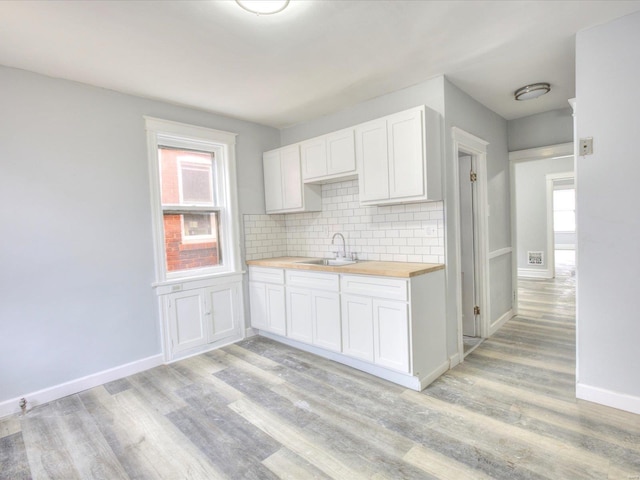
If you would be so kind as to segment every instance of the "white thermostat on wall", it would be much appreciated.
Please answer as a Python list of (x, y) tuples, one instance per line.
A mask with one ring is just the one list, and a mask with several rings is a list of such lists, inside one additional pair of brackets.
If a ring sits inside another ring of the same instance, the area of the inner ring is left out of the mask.
[(541, 251), (529, 251), (527, 252), (528, 260), (528, 265), (542, 265), (544, 264), (543, 259), (543, 252)]

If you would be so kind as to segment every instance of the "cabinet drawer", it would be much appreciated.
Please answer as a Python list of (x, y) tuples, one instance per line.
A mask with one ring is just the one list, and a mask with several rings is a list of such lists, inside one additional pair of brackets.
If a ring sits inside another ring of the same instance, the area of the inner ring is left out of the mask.
[(284, 283), (284, 270), (277, 268), (255, 267), (249, 267), (249, 273), (251, 282), (260, 282), (282, 284)]
[(343, 275), (341, 289), (342, 293), (365, 295), (370, 297), (390, 299), (404, 301), (408, 301), (408, 294), (407, 281), (403, 280), (388, 278), (368, 276), (363, 276)]
[(324, 273), (318, 273), (300, 270), (286, 270), (286, 282), (287, 286), (305, 287), (330, 291), (339, 291), (339, 278), (338, 274)]

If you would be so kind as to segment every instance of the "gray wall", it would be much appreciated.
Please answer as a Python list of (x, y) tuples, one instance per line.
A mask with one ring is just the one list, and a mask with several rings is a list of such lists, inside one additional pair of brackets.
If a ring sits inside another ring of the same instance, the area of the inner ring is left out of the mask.
[[(515, 171), (517, 255), (517, 264), (519, 268), (538, 270), (545, 270), (549, 268), (548, 262), (547, 239), (547, 204), (546, 175), (552, 173), (573, 172), (574, 166), (573, 157), (554, 159), (547, 159), (517, 163), (513, 166)], [(544, 251), (544, 265), (538, 266), (527, 264), (527, 251)]]
[(640, 175), (637, 140), (640, 124), (638, 113), (640, 94), (637, 84), (640, 77), (640, 13), (634, 13), (609, 23), (578, 33), (576, 46), (577, 138), (594, 137), (594, 155), (579, 157), (576, 161), (578, 257), (577, 324), (578, 395), (605, 401), (613, 396), (629, 408), (635, 407), (635, 413), (640, 413), (640, 376), (638, 372), (638, 340), (640, 336), (640, 323), (638, 319), (638, 267), (640, 263), (640, 220), (637, 207), (637, 180)]
[(509, 151), (513, 151), (558, 144), (573, 142), (573, 124), (572, 109), (568, 106), (567, 108), (555, 110), (513, 120), (507, 121), (508, 137), (508, 147)]
[[(452, 171), (454, 158), (452, 142), (450, 135), (451, 128), (455, 126), (488, 142), (487, 153), (488, 199), (490, 213), (488, 221), (490, 252), (511, 246), (510, 193), (509, 166), (507, 144), (507, 121), (478, 102), (445, 79), (445, 127), (446, 136), (445, 176), (446, 182), (445, 219), (453, 218), (453, 213), (448, 210), (453, 203), (453, 196), (455, 179)], [(489, 273), (490, 279), (491, 322), (495, 321), (512, 308), (512, 280), (510, 254), (490, 259)], [(458, 294), (454, 276), (449, 273), (447, 281), (447, 300), (448, 314), (450, 318), (448, 334), (448, 350), (450, 354), (456, 350), (457, 325), (450, 319), (457, 309), (456, 299)], [(458, 268), (458, 259), (450, 253), (455, 251), (455, 230), (457, 226), (447, 221), (447, 264), (448, 272), (455, 272)]]
[(0, 241), (0, 402), (153, 355), (161, 352), (157, 300), (150, 284), (155, 280), (146, 143), (143, 114), (237, 133), (237, 155), (240, 212), (264, 212), (261, 153), (280, 144), (278, 130), (228, 118), (0, 66), (0, 213), (3, 234)]

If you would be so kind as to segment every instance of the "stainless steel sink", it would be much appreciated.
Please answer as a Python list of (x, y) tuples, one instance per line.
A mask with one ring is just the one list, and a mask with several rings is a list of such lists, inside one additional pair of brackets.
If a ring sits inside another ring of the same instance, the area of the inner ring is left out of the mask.
[(334, 266), (338, 266), (351, 265), (359, 262), (357, 260), (335, 259), (330, 259), (317, 259), (301, 261), (295, 263), (302, 264), (311, 265)]

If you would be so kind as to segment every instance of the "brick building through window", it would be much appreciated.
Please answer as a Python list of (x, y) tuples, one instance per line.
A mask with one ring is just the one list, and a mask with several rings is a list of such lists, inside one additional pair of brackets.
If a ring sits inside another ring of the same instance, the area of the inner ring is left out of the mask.
[(219, 238), (219, 216), (215, 176), (216, 168), (215, 152), (204, 152), (160, 146), (158, 150), (158, 160), (160, 164), (161, 200), (163, 213), (164, 241), (167, 271), (170, 272), (215, 266), (221, 264)]

